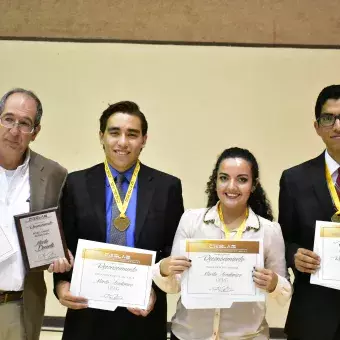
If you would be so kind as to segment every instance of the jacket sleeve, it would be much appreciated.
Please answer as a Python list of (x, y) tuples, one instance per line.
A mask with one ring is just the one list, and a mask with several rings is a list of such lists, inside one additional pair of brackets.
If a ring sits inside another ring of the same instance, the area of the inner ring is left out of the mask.
[(281, 226), (283, 236), (285, 244), (285, 249), (287, 266), (290, 267), (296, 272), (294, 261), (294, 256), (300, 246), (293, 241), (297, 239), (297, 227), (295, 221), (297, 220), (295, 208), (294, 197), (291, 191), (293, 185), (289, 182), (286, 170), (282, 175), (280, 181), (279, 206), (279, 223)]
[(274, 271), (278, 276), (278, 282), (276, 287), (274, 291), (268, 294), (273, 298), (275, 298), (278, 303), (283, 306), (288, 302), (292, 294), (292, 287), (289, 281), (289, 276), (286, 265), (285, 254), (285, 247), (280, 226), (278, 223), (273, 223), (273, 225), (267, 230), (270, 231), (270, 236), (266, 242), (265, 261), (265, 268)]
[(168, 199), (168, 203), (167, 205), (165, 219), (166, 217), (165, 228), (165, 242), (163, 248), (163, 254), (162, 258), (169, 257), (172, 247), (174, 238), (179, 222), (184, 211), (183, 202), (181, 181), (176, 178), (172, 184), (169, 190)]
[[(71, 252), (74, 257), (76, 252), (78, 236), (77, 238), (77, 232), (75, 216), (75, 207), (73, 201), (73, 194), (72, 185), (70, 180), (70, 176), (68, 176), (65, 183), (62, 194), (60, 202), (60, 209), (62, 225), (67, 247)], [(61, 273), (53, 273), (54, 281), (54, 294), (55, 292), (55, 288), (59, 281), (71, 281), (72, 273), (72, 268), (69, 272)]]

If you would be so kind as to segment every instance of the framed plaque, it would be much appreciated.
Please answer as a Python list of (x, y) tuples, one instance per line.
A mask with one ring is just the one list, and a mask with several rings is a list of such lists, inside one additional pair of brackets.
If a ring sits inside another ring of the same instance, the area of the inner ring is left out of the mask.
[(22, 214), (14, 216), (15, 223), (25, 266), (28, 271), (41, 271), (47, 269), (49, 265), (59, 258), (66, 258), (70, 261), (60, 219), (58, 207)]

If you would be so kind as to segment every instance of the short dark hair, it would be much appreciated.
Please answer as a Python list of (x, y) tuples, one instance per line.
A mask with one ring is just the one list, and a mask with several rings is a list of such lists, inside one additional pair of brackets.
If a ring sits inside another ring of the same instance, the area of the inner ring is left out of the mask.
[(34, 125), (37, 126), (40, 124), (43, 113), (43, 110), (42, 105), (40, 100), (34, 92), (21, 88), (15, 88), (5, 93), (0, 100), (0, 114), (2, 114), (7, 100), (11, 95), (17, 93), (21, 93), (33, 99), (36, 103), (37, 108), (36, 113)]
[(317, 99), (315, 107), (315, 116), (316, 120), (318, 120), (321, 114), (322, 108), (326, 101), (330, 99), (336, 99), (334, 100), (340, 99), (340, 85), (332, 85), (325, 87), (320, 93)]
[(249, 150), (236, 147), (232, 147), (228, 149), (225, 149), (222, 153), (218, 158), (208, 182), (207, 183), (206, 191), (208, 198), (207, 208), (213, 207), (219, 200), (216, 190), (216, 185), (218, 170), (222, 161), (226, 159), (233, 158), (240, 158), (246, 160), (251, 166), (252, 173), (252, 177), (253, 185), (257, 181), (255, 189), (249, 196), (248, 203), (251, 208), (256, 214), (265, 218), (272, 221), (273, 217), (271, 205), (263, 188), (259, 180), (259, 168), (258, 163), (255, 157)]
[(148, 124), (144, 114), (140, 111), (139, 106), (135, 103), (131, 101), (122, 101), (109, 105), (109, 107), (105, 110), (104, 110), (100, 118), (100, 130), (103, 134), (105, 131), (107, 126), (107, 122), (109, 118), (113, 115), (117, 113), (123, 113), (131, 115), (136, 116), (140, 119), (141, 123), (142, 134), (144, 137), (147, 133), (148, 129)]

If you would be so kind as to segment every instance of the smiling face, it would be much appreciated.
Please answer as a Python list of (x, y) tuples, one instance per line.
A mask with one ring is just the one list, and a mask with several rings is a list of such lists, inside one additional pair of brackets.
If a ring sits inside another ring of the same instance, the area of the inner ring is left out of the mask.
[(120, 172), (126, 171), (136, 163), (139, 157), (141, 151), (146, 144), (147, 136), (143, 136), (142, 133), (141, 120), (137, 116), (125, 113), (114, 113), (109, 118), (107, 122), (105, 131), (104, 133), (100, 132), (100, 139), (105, 151), (106, 157), (111, 166)]
[(216, 188), (217, 195), (222, 205), (229, 209), (246, 209), (248, 200), (252, 190), (253, 184), (251, 164), (242, 158), (225, 158), (220, 164), (217, 175)]
[[(34, 131), (31, 133), (23, 133), (16, 124), (13, 128), (8, 128), (0, 125), (0, 155), (1, 163), (5, 164), (11, 160), (16, 159), (20, 159), (27, 149), (30, 142), (34, 141), (40, 130), (40, 125), (35, 127)], [(1, 117), (5, 124), (9, 122), (18, 122), (21, 126), (26, 125), (33, 128), (36, 117), (37, 109), (37, 105), (34, 99), (22, 93), (14, 93), (7, 98)]]
[[(322, 139), (326, 145), (327, 149), (330, 154), (334, 159), (338, 159), (340, 156), (340, 120), (336, 118), (334, 125), (329, 127), (325, 127), (321, 125), (316, 121), (314, 124), (315, 129), (317, 133)], [(340, 99), (328, 99), (322, 107), (321, 112), (321, 116), (325, 114), (338, 115), (340, 114)]]

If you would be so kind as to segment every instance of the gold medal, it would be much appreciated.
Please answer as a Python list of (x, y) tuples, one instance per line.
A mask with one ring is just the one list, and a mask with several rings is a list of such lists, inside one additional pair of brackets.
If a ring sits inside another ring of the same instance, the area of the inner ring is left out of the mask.
[(126, 216), (118, 216), (118, 217), (114, 219), (114, 224), (115, 228), (122, 232), (123, 232), (129, 227), (130, 223), (130, 221), (128, 217)]
[(119, 216), (115, 218), (113, 223), (116, 229), (123, 232), (130, 226), (130, 222), (129, 218), (125, 215), (127, 208), (131, 198), (134, 187), (136, 183), (138, 174), (140, 169), (140, 164), (138, 160), (137, 161), (130, 183), (125, 197), (123, 203), (122, 201), (110, 170), (108, 163), (106, 158), (104, 164), (106, 175), (108, 179), (110, 186), (120, 214)]

